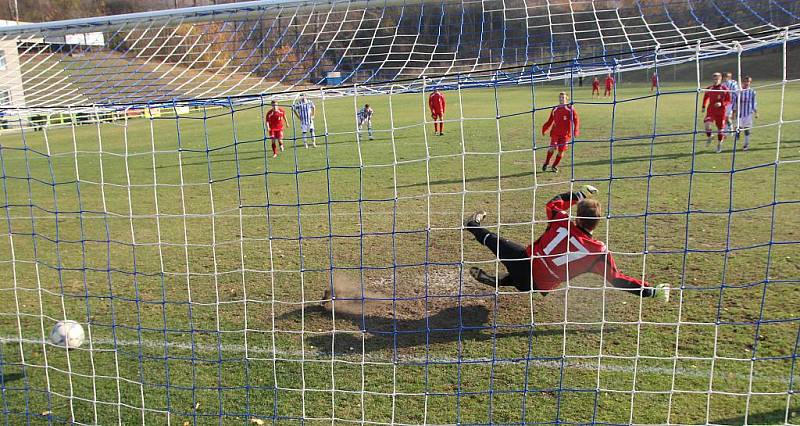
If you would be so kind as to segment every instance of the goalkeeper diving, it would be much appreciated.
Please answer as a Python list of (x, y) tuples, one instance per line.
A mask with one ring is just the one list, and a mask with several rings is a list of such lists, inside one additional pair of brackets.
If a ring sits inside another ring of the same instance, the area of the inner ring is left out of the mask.
[[(652, 286), (648, 283), (626, 275), (619, 270), (612, 255), (603, 242), (594, 238), (592, 234), (599, 222), (602, 212), (600, 201), (586, 197), (596, 195), (598, 190), (590, 185), (586, 185), (579, 191), (557, 195), (546, 204), (548, 227), (534, 243), (526, 247), (500, 237), (480, 226), (486, 216), (486, 211), (474, 212), (464, 223), (465, 229), (472, 233), (478, 242), (490, 249), (507, 269), (507, 273), (495, 277), (476, 267), (469, 268), (471, 276), (481, 283), (492, 286), (514, 286), (520, 291), (536, 290), (546, 292), (556, 289), (565, 281), (586, 273), (593, 273), (601, 276), (613, 286), (643, 297), (650, 297), (668, 301), (670, 288), (665, 285)], [(577, 204), (575, 221), (569, 221), (569, 210)]]

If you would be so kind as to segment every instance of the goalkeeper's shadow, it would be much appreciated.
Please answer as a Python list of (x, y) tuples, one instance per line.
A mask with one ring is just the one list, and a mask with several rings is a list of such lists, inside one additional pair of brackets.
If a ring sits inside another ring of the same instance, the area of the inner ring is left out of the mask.
[[(441, 310), (432, 315), (415, 318), (399, 318), (391, 312), (371, 313), (364, 315), (352, 312), (332, 312), (318, 306), (290, 311), (276, 318), (276, 320), (296, 320), (303, 316), (307, 326), (319, 331), (305, 339), (307, 344), (314, 347), (321, 353), (329, 354), (333, 350), (337, 354), (357, 353), (362, 351), (367, 352), (385, 351), (389, 349), (408, 349), (440, 344), (491, 341), (495, 339), (515, 339), (527, 341), (539, 337), (552, 336), (557, 337), (565, 334), (593, 334), (600, 333), (600, 329), (568, 329), (525, 324), (498, 326), (492, 325), (493, 318), (489, 309), (481, 305), (453, 306)], [(612, 331), (606, 326), (605, 332)]]

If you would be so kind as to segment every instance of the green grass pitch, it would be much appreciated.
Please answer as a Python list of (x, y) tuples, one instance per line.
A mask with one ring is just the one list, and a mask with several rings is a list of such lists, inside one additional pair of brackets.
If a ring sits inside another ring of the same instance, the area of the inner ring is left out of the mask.
[[(433, 136), (421, 94), (316, 99), (320, 147), (307, 150), (287, 139), (287, 150), (274, 160), (264, 142), (260, 105), (218, 108), (185, 116), (61, 128), (24, 134), (1, 135), (3, 225), (0, 234), (0, 318), (3, 422), (10, 424), (60, 422), (178, 424), (246, 424), (250, 416), (278, 424), (419, 423), (743, 423), (779, 423), (800, 421), (795, 363), (800, 293), (798, 278), (800, 131), (800, 84), (788, 83), (780, 127), (780, 84), (758, 88), (760, 113), (750, 152), (732, 151), (732, 137), (719, 155), (705, 145), (704, 135), (693, 136), (698, 102), (690, 84), (664, 87), (668, 93), (650, 98), (647, 86), (620, 85), (617, 104), (590, 99), (588, 86), (574, 94), (582, 120), (581, 140), (568, 151), (558, 174), (540, 172), (544, 142), (539, 131), (563, 84), (449, 91), (445, 136)], [(678, 287), (668, 307), (605, 288), (597, 276), (583, 276), (548, 296), (492, 289), (472, 281), (461, 265), (496, 268), (491, 255), (460, 228), (464, 213), (485, 208), (503, 236), (527, 243), (544, 229), (544, 204), (550, 197), (585, 183), (596, 185), (608, 217), (597, 230), (627, 274)], [(367, 315), (331, 314), (318, 307), (333, 266), (389, 300), (371, 302)], [(41, 343), (56, 320), (64, 317), (82, 322), (90, 336), (82, 348), (71, 351)], [(353, 112), (366, 101), (374, 107), (376, 139), (355, 143)]]

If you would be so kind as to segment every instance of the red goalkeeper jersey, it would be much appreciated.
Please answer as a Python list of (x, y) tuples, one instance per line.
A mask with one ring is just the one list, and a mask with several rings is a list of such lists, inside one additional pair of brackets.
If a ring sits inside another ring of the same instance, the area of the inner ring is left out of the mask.
[(614, 78), (609, 76), (608, 75), (605, 79), (605, 87), (608, 89), (612, 88), (615, 82)]
[(620, 272), (603, 242), (594, 239), (591, 233), (570, 222), (568, 212), (571, 206), (584, 198), (580, 192), (560, 194), (545, 205), (547, 217), (550, 222), (547, 229), (532, 245), (527, 247), (527, 254), (531, 256), (533, 280), (537, 290), (551, 290), (557, 288), (563, 282), (586, 273), (592, 273), (602, 276), (615, 287), (630, 288), (651, 287), (648, 283), (628, 276)]
[(566, 140), (570, 139), (573, 133), (577, 138), (579, 135), (580, 120), (577, 112), (571, 105), (558, 105), (552, 109), (551, 113), (547, 121), (543, 124), (542, 131), (543, 136), (552, 127), (550, 133), (551, 139), (556, 140), (561, 139)]
[(445, 96), (440, 92), (435, 92), (430, 95), (429, 100), (429, 107), (431, 111), (435, 112), (444, 113), (446, 105)]
[[(703, 99), (702, 106), (707, 109), (707, 115), (710, 116), (720, 115), (725, 116), (727, 106), (731, 103), (731, 94), (727, 87), (722, 84), (718, 85), (712, 85), (707, 87)], [(720, 103), (720, 106), (715, 106), (716, 103)]]

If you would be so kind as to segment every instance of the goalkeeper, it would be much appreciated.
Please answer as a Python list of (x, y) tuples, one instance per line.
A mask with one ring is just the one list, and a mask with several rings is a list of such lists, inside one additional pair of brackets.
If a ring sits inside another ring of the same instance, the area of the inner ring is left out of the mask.
[[(519, 291), (541, 290), (549, 291), (557, 288), (565, 281), (588, 272), (603, 276), (613, 286), (643, 297), (653, 297), (668, 301), (670, 289), (664, 285), (653, 287), (648, 283), (628, 276), (619, 271), (612, 256), (602, 242), (592, 236), (602, 214), (600, 203), (594, 199), (587, 198), (585, 193), (592, 195), (597, 194), (597, 188), (587, 184), (578, 192), (560, 194), (546, 204), (548, 227), (540, 237), (531, 245), (524, 247), (514, 242), (506, 240), (480, 226), (486, 215), (484, 211), (475, 212), (465, 221), (465, 228), (474, 235), (477, 241), (490, 249), (509, 271), (497, 278), (476, 267), (470, 268), (470, 274), (479, 282), (489, 285), (515, 286)], [(568, 210), (577, 203), (576, 219), (570, 223)]]

